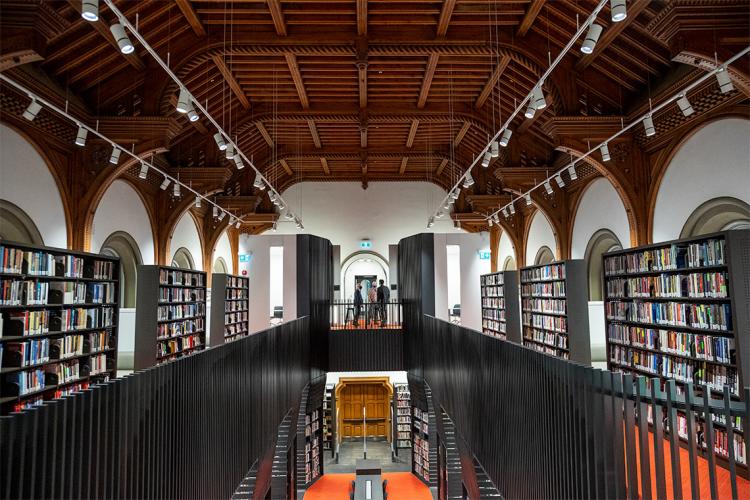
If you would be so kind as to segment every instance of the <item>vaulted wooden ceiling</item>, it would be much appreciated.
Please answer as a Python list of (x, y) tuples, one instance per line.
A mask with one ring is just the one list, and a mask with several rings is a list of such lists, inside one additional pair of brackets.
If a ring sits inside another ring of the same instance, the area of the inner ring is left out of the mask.
[[(329, 181), (426, 180), (449, 186), (532, 86), (598, 2), (594, 0), (547, 1), (543, 0), (174, 0), (115, 0), (118, 7), (202, 103), (280, 190), (299, 181)], [(544, 85), (549, 106), (529, 121), (519, 114), (512, 126), (516, 131), (510, 146), (485, 172), (476, 172), (478, 194), (501, 193), (514, 168), (523, 173), (559, 165), (561, 137), (554, 132), (561, 120), (591, 116), (592, 127), (598, 127), (595, 117), (611, 117), (615, 122), (641, 109), (649, 93), (686, 75), (686, 66), (672, 60), (684, 53), (717, 54), (720, 60), (747, 44), (750, 6), (747, 0), (629, 0), (627, 20), (612, 24), (608, 7), (598, 16), (604, 30), (593, 54), (583, 55), (576, 45)], [(229, 162), (217, 151), (205, 119), (193, 124), (175, 111), (177, 87), (137, 42), (134, 54), (121, 55), (108, 29), (114, 17), (102, 1), (99, 22), (82, 21), (79, 0), (0, 0), (2, 35), (2, 69), (74, 100), (94, 118), (128, 118), (130, 126), (148, 128), (157, 117), (170, 120), (164, 146), (164, 159), (175, 168), (229, 168)], [(250, 195), (253, 180), (248, 171), (234, 172), (230, 183)]]

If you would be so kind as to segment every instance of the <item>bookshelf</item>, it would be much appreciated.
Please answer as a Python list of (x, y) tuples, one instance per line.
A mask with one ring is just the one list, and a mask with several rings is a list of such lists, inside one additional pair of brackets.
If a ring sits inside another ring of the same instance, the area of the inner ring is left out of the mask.
[(323, 412), (323, 450), (330, 451), (332, 456), (334, 452), (334, 424), (335, 420), (334, 415), (334, 404), (335, 396), (334, 394), (335, 384), (327, 384), (324, 389)]
[[(693, 383), (699, 388), (705, 384), (714, 399), (721, 400), (724, 385), (729, 385), (732, 398), (740, 400), (743, 388), (749, 383), (742, 376), (750, 372), (750, 283), (750, 230), (736, 230), (655, 244), (608, 253), (603, 256), (603, 280), (608, 368), (613, 371), (627, 372), (661, 380), (674, 379), (680, 393), (684, 383)], [(744, 475), (748, 476), (746, 446), (741, 419), (729, 423), (733, 427), (735, 455)], [(726, 467), (729, 447), (726, 422), (714, 422), (715, 455)], [(678, 435), (684, 442), (688, 438), (684, 414), (678, 413)], [(702, 429), (697, 440), (705, 455)]]
[(120, 285), (120, 262), (115, 257), (2, 241), (0, 245), (0, 392), (0, 414), (4, 415), (42, 404), (46, 400), (59, 398), (88, 388), (90, 384), (103, 382), (116, 377), (116, 363)]
[(408, 384), (394, 384), (394, 399), (395, 431), (393, 434), (396, 440), (395, 450), (412, 448), (411, 417), (411, 396)]
[(134, 365), (136, 370), (142, 369), (198, 352), (205, 348), (206, 310), (205, 304), (206, 290), (206, 273), (172, 267), (153, 265), (142, 265), (138, 267), (138, 290), (136, 308), (136, 321)]
[(429, 412), (416, 406), (412, 406), (412, 435), (413, 439), (412, 458), (412, 471), (425, 482), (429, 484), (430, 480), (430, 466), (429, 425)]
[(216, 273), (212, 275), (211, 296), (211, 307), (210, 346), (213, 347), (237, 340), (249, 334), (249, 281), (247, 277)]
[(522, 313), (523, 345), (553, 356), (578, 362), (587, 365), (591, 364), (588, 312), (588, 288), (587, 267), (584, 260), (568, 260), (553, 263), (522, 268), (520, 272)]
[(319, 478), (322, 474), (322, 457), (321, 455), (323, 438), (322, 421), (322, 408), (318, 408), (305, 415), (305, 447), (304, 451), (305, 459), (305, 483), (309, 484)]
[(503, 271), (480, 276), (480, 286), (482, 309), (482, 332), (487, 335), (515, 342), (520, 344), (522, 340), (520, 324), (519, 304), (518, 275), (517, 271)]

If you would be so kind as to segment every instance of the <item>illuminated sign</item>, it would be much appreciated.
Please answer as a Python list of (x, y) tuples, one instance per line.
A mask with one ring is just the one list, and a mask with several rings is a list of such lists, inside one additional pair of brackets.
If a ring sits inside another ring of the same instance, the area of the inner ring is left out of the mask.
[(250, 262), (252, 258), (252, 254), (240, 254), (239, 257), (239, 262), (243, 263), (244, 262)]
[(491, 252), (489, 251), (479, 251), (477, 252), (480, 260), (490, 260), (491, 256)]
[(362, 240), (359, 245), (361, 249), (368, 249), (372, 248), (372, 242), (369, 240)]

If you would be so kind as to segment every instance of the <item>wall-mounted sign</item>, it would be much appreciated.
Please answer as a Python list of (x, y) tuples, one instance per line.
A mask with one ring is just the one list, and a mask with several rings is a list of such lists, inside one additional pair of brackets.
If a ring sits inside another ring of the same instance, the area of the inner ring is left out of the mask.
[(362, 240), (359, 245), (361, 249), (368, 249), (372, 248), (372, 242), (369, 240)]
[(477, 252), (480, 260), (490, 260), (491, 256), (491, 252), (489, 251), (479, 251)]
[(252, 258), (252, 254), (240, 254), (239, 257), (239, 262), (243, 263), (244, 262), (250, 262)]

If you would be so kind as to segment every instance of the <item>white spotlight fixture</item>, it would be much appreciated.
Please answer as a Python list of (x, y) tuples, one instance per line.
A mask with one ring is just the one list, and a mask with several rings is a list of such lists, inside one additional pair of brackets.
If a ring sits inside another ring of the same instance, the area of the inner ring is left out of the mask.
[(218, 208), (215, 204), (212, 208), (212, 214), (214, 218), (217, 218), (218, 214)]
[(268, 193), (270, 201), (273, 202), (275, 201), (276, 197), (275, 193), (272, 191), (270, 189)]
[(459, 198), (460, 194), (460, 188), (457, 188), (457, 189), (451, 192), (450, 198), (454, 199), (452, 200), (456, 200)]
[(545, 181), (544, 183), (544, 187), (548, 195), (552, 195), (553, 194), (553, 190), (549, 181)]
[(600, 148), (601, 155), (603, 161), (610, 161), (611, 158), (607, 143), (604, 143)]
[(576, 169), (574, 164), (571, 164), (567, 169), (569, 175), (571, 180), (574, 181), (577, 179), (577, 174)]
[(228, 226), (230, 226), (234, 225), (235, 221), (235, 219), (234, 217), (230, 215), (228, 223)]
[(651, 114), (649, 114), (643, 119), (643, 123), (645, 131), (645, 135), (648, 137), (655, 135), (656, 132)]
[(149, 168), (147, 164), (142, 162), (141, 164), (141, 168), (139, 174), (139, 178), (144, 180), (146, 179), (148, 174)]
[(526, 200), (526, 205), (529, 206), (532, 204), (532, 200), (530, 195), (531, 194), (527, 192), (524, 196), (525, 202)]
[(277, 224), (278, 223), (274, 222), (271, 229), (273, 233), (277, 231)]
[(619, 22), (624, 20), (627, 16), (626, 0), (610, 0), (611, 20), (614, 22)]
[(176, 107), (176, 111), (183, 114), (187, 113), (192, 107), (190, 100), (190, 95), (185, 87), (181, 87), (180, 90)]
[(536, 109), (534, 106), (533, 100), (530, 100), (527, 108), (524, 114), (524, 116), (528, 119), (530, 119), (534, 117)]
[(493, 220), (490, 216), (487, 220), (489, 227), (492, 227), (493, 225)]
[(504, 207), (502, 210), (503, 215), (506, 219), (510, 216), (509, 215), (507, 207)]
[(290, 211), (289, 211), (285, 214), (285, 218), (288, 220), (293, 220), (295, 218), (293, 213)]
[(25, 119), (29, 121), (33, 121), (42, 107), (36, 100), (32, 98), (32, 101), (22, 115)]
[(491, 156), (496, 159), (499, 155), (499, 143), (496, 141), (492, 141), (490, 149)]
[(508, 205), (508, 209), (511, 215), (515, 215), (515, 208), (513, 202), (512, 202)]
[(218, 217), (218, 221), (222, 221), (225, 217), (226, 216), (226, 212), (222, 210), (222, 212), (221, 210)]
[(230, 160), (234, 158), (234, 149), (232, 145), (233, 144), (227, 144), (227, 146), (225, 150), (225, 159)]
[(726, 93), (731, 92), (734, 88), (729, 75), (726, 67), (721, 67), (719, 71), (716, 74), (717, 81), (720, 89), (721, 93)]
[(179, 182), (175, 182), (173, 186), (173, 195), (176, 197), (180, 197), (181, 193), (181, 188)]
[(487, 168), (489, 165), (490, 161), (492, 157), (490, 152), (488, 150), (484, 155), (482, 162), (482, 167)]
[(462, 230), (461, 229), (460, 222), (457, 220), (455, 220), (454, 223), (454, 229), (458, 231)]
[(191, 104), (190, 108), (187, 113), (189, 121), (191, 122), (195, 122), (199, 120), (199, 116)]
[(510, 129), (505, 129), (501, 138), (499, 142), (500, 146), (505, 147), (507, 147), (512, 134), (512, 130)]
[(555, 176), (555, 180), (558, 185), (560, 188), (564, 188), (565, 184), (561, 174), (559, 173)]
[(445, 210), (449, 210), (450, 206), (450, 204), (451, 203), (447, 202), (443, 205), (443, 209)]
[(285, 209), (286, 207), (283, 202), (280, 201), (279, 205), (278, 206), (279, 210), (281, 211)]
[(119, 23), (115, 23), (110, 26), (110, 30), (122, 53), (127, 55), (134, 52), (134, 46), (131, 41), (128, 37), (123, 26)]
[(237, 229), (240, 229), (241, 223), (242, 222), (238, 220), (235, 225), (236, 230)]
[(166, 176), (160, 186), (161, 191), (162, 190), (166, 190), (168, 187), (170, 183), (170, 179), (167, 177)]
[(442, 211), (439, 211), (436, 215), (435, 217), (438, 219), (442, 218), (444, 214)]
[(195, 206), (196, 208), (200, 208), (201, 206), (201, 197), (198, 195), (196, 195), (195, 200)]
[(465, 178), (463, 185), (464, 188), (468, 188), (472, 186), (474, 184), (474, 180), (470, 172), (468, 172)]
[(218, 132), (214, 134), (214, 138), (219, 150), (224, 151), (228, 148), (221, 133), (219, 132)]
[(545, 108), (547, 104), (544, 95), (541, 85), (538, 85), (533, 88), (532, 99), (533, 105), (536, 110), (540, 110)]
[(602, 31), (602, 26), (594, 23), (593, 22), (590, 26), (583, 43), (579, 50), (585, 54), (591, 54), (594, 50), (596, 44)]
[(82, 0), (81, 17), (86, 20), (92, 22), (98, 21), (99, 17), (98, 13), (99, 9), (99, 0)]
[(112, 152), (109, 161), (110, 164), (116, 165), (118, 164), (121, 151), (117, 146), (113, 146)]
[(82, 126), (80, 125), (79, 124), (77, 135), (75, 140), (75, 144), (79, 146), (85, 146), (88, 130)]
[(693, 114), (694, 110), (686, 96), (682, 95), (677, 101), (677, 105), (685, 117), (687, 117)]
[(243, 169), (245, 165), (240, 154), (237, 152), (234, 156), (234, 161), (236, 165), (236, 168), (239, 170)]
[(254, 182), (254, 187), (257, 188), (262, 191), (265, 189), (265, 184), (259, 172), (257, 172), (256, 175)]
[(427, 227), (429, 228), (433, 227), (434, 223), (434, 218), (432, 217), (431, 216), (428, 220), (428, 222)]
[(499, 225), (500, 221), (500, 220), (499, 216), (497, 212), (495, 212), (492, 217), (494, 223)]

